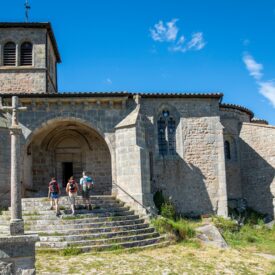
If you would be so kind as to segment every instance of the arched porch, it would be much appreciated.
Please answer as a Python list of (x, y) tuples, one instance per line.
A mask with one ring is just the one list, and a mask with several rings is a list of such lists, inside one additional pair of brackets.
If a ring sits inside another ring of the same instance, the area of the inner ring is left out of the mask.
[(33, 192), (25, 192), (30, 196), (45, 196), (48, 190), (47, 187), (51, 176), (56, 176), (60, 186), (65, 187), (69, 177), (73, 175), (78, 182), (84, 170), (90, 172), (96, 183), (91, 194), (100, 195), (108, 195), (112, 193), (112, 173), (111, 156), (110, 151), (106, 142), (99, 132), (83, 123), (71, 119), (63, 120), (56, 120), (46, 124), (38, 130), (34, 132), (27, 142), (24, 153), (23, 168), (23, 184), (26, 190), (30, 190)]

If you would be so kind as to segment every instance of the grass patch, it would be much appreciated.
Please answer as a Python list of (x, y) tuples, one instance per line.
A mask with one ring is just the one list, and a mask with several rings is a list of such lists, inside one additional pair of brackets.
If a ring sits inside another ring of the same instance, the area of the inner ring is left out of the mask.
[(195, 227), (192, 223), (185, 219), (180, 218), (179, 220), (174, 220), (162, 217), (158, 217), (158, 218), (152, 220), (152, 224), (160, 234), (168, 234), (176, 239), (176, 241), (181, 241), (189, 239), (195, 237)]
[(39, 216), (39, 213), (36, 211), (29, 213), (24, 213), (23, 216)]
[(62, 256), (57, 249), (56, 253), (38, 252), (36, 256), (36, 262), (37, 274), (96, 274), (107, 274), (111, 275), (124, 274), (179, 274), (246, 274), (271, 274), (274, 270), (274, 266), (271, 261), (253, 254), (246, 250), (241, 252), (230, 248), (226, 250), (221, 250), (203, 245), (198, 250), (197, 244), (191, 241), (185, 241), (178, 244), (165, 247), (152, 249), (122, 250), (116, 250), (105, 253), (92, 252), (73, 255)]
[(75, 256), (83, 253), (81, 249), (77, 247), (71, 246), (66, 248), (65, 248), (61, 250), (59, 251), (61, 252), (59, 252), (61, 256)]
[(63, 233), (56, 232), (50, 233), (46, 232), (42, 232), (38, 234), (40, 235), (38, 236), (62, 236), (65, 234)]
[(123, 246), (118, 244), (113, 244), (113, 245), (106, 249), (103, 250), (107, 251), (111, 251), (122, 250), (123, 248)]
[(236, 222), (229, 219), (225, 219), (221, 217), (213, 217), (212, 219), (214, 223), (219, 229), (223, 236), (230, 246), (240, 249), (246, 248), (250, 248), (250, 250), (255, 251), (269, 253), (275, 255), (275, 226), (271, 229), (267, 228), (261, 219), (248, 219), (246, 223), (242, 226), (238, 225)]
[(78, 216), (62, 216), (62, 219), (65, 220), (74, 220), (79, 219), (82, 217)]

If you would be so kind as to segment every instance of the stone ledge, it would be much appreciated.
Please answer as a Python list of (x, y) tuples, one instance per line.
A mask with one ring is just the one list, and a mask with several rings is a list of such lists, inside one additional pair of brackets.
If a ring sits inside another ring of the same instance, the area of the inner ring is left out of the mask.
[(38, 235), (32, 235), (28, 235), (8, 236), (10, 235), (0, 237), (0, 261), (1, 265), (0, 274), (4, 274), (5, 270), (12, 268), (12, 274), (35, 274), (35, 242), (39, 240)]

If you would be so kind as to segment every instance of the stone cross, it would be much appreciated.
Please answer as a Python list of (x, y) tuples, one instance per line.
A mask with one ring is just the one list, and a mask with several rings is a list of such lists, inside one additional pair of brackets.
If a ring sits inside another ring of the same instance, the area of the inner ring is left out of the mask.
[(20, 136), (22, 131), (19, 125), (18, 120), (18, 112), (27, 110), (27, 107), (19, 107), (19, 101), (17, 96), (12, 96), (12, 106), (2, 106), (2, 100), (0, 100), (0, 108), (4, 111), (12, 112), (12, 123), (10, 128), (11, 142), (11, 209), (10, 232), (11, 235), (20, 235), (24, 234), (24, 223), (22, 217), (21, 194), (20, 171)]

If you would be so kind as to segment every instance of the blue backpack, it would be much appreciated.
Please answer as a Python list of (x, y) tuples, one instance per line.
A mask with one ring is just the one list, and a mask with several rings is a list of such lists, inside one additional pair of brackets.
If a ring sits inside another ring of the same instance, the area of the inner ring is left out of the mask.
[(91, 177), (87, 176), (88, 177), (84, 178), (83, 186), (82, 187), (84, 191), (91, 189), (92, 185), (93, 185), (93, 181)]

